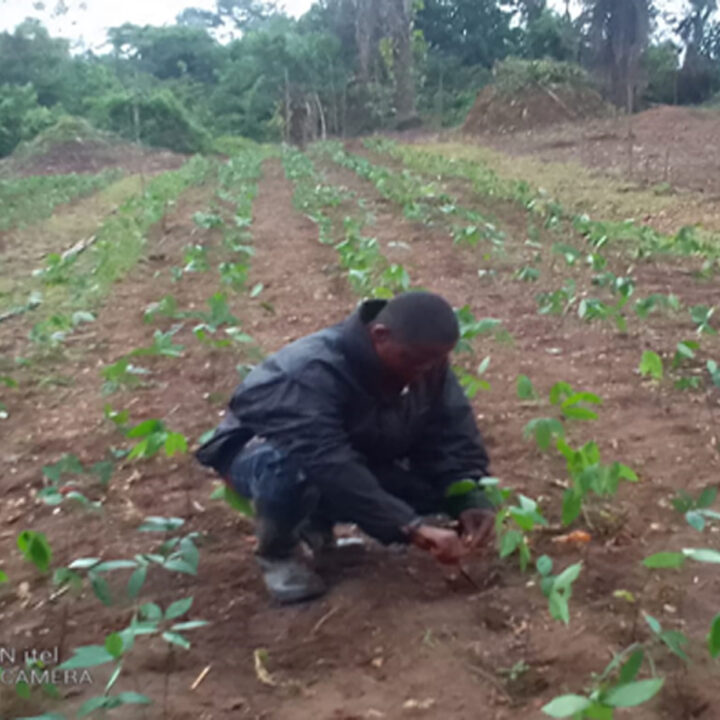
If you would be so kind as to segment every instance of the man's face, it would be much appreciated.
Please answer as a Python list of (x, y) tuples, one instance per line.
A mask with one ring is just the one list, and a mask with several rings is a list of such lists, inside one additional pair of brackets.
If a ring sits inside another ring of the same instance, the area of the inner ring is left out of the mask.
[(379, 324), (370, 327), (370, 334), (373, 346), (384, 368), (394, 377), (404, 385), (411, 384), (436, 366), (447, 362), (449, 354), (453, 350), (453, 345), (421, 346), (403, 344), (395, 339), (388, 328)]

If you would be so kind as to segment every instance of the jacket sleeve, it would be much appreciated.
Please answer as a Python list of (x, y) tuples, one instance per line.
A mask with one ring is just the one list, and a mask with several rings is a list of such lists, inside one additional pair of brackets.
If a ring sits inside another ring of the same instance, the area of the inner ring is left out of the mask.
[(408, 536), (401, 529), (418, 521), (417, 515), (409, 505), (384, 490), (368, 468), (363, 458), (351, 445), (343, 424), (341, 395), (328, 377), (329, 369), (317, 367), (298, 379), (279, 374), (271, 381), (247, 390), (232, 400), (230, 410), (241, 417), (242, 423), (297, 458), (310, 480), (320, 489), (323, 505), (336, 521), (355, 523), (367, 533), (384, 543), (405, 542)]
[[(414, 471), (430, 479), (433, 484), (444, 490), (453, 483), (466, 478), (478, 480), (489, 474), (489, 458), (474, 418), (474, 412), (453, 371), (447, 366), (439, 382), (440, 387), (424, 430), (411, 451), (410, 460)], [(447, 502), (449, 512), (454, 515), (469, 507), (493, 507), (484, 494), (478, 489), (460, 498)]]

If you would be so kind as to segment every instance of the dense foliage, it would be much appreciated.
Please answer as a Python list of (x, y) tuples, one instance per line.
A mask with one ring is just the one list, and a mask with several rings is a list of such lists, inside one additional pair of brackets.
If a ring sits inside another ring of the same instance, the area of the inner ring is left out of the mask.
[(73, 53), (69, 41), (52, 37), (38, 20), (28, 19), (10, 32), (0, 33), (0, 155), (6, 155), (66, 114), (88, 118), (97, 126), (146, 143), (188, 152), (207, 150), (214, 135), (241, 135), (260, 140), (291, 139), (300, 142), (329, 134), (346, 135), (387, 127), (406, 127), (424, 121), (434, 125), (460, 123), (481, 87), (492, 80), (495, 64), (510, 57), (577, 63), (595, 75), (609, 98), (623, 105), (632, 100), (635, 107), (651, 102), (702, 102), (720, 89), (720, 31), (716, 0), (694, 0), (675, 14), (660, 13), (659, 0), (584, 0), (581, 13), (557, 12), (544, 0), (318, 0), (303, 17), (294, 20), (262, 0), (218, 0), (214, 11), (187, 8), (172, 26), (144, 27), (128, 24), (110, 29), (105, 54)]

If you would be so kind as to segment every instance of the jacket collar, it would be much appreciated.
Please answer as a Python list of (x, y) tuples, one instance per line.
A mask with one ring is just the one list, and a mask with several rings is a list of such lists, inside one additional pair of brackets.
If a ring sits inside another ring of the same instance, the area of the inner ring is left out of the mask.
[(386, 304), (386, 300), (373, 299), (361, 303), (356, 310), (341, 323), (341, 343), (344, 354), (354, 374), (358, 380), (367, 390), (376, 395), (381, 395), (381, 383), (383, 375), (383, 368), (371, 342), (368, 325), (379, 313)]

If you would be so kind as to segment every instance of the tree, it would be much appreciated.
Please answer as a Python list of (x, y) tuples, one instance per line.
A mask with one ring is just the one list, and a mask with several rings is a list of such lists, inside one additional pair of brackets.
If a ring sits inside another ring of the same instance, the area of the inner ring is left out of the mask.
[(108, 38), (117, 56), (125, 58), (133, 64), (138, 71), (148, 73), (162, 79), (189, 77), (200, 82), (214, 82), (216, 70), (222, 59), (223, 49), (208, 33), (204, 28), (183, 26), (159, 27), (126, 24), (108, 30)]
[(425, 0), (423, 7), (418, 11), (415, 24), (416, 28), (421, 31), (430, 48), (444, 56), (458, 58), (463, 65), (491, 68), (497, 60), (504, 58), (517, 48), (521, 30), (511, 27), (514, 13), (506, 9), (494, 0)]
[(605, 78), (610, 98), (619, 106), (625, 105), (630, 113), (633, 109), (635, 94), (638, 82), (638, 69), (641, 56), (648, 43), (650, 27), (650, 13), (649, 0), (586, 0), (590, 13), (590, 27), (589, 36), (595, 55), (596, 62)]
[(16, 27), (13, 33), (0, 33), (0, 84), (6, 83), (16, 85), (31, 84), (37, 93), (38, 101), (41, 105), (48, 107), (55, 105), (60, 99), (63, 76), (70, 62), (69, 43), (64, 40), (52, 38), (38, 20), (27, 20)]
[(712, 54), (709, 50), (707, 40), (712, 30), (711, 18), (718, 8), (717, 0), (689, 0), (689, 6), (686, 15), (680, 18), (677, 24), (677, 32), (685, 46), (685, 56), (679, 79), (680, 99), (686, 102), (702, 102), (711, 94), (718, 80), (717, 58), (713, 61)]
[(415, 5), (414, 0), (387, 0), (383, 5), (387, 25), (390, 29), (393, 48), (393, 62), (392, 66), (395, 85), (396, 109), (396, 121), (399, 128), (405, 127), (416, 122), (415, 80), (413, 72), (413, 32)]
[(544, 10), (535, 18), (527, 23), (523, 41), (524, 56), (533, 59), (540, 59), (549, 58), (561, 61), (573, 61), (578, 59), (581, 38), (578, 29), (571, 19), (566, 16), (562, 16), (551, 10)]

